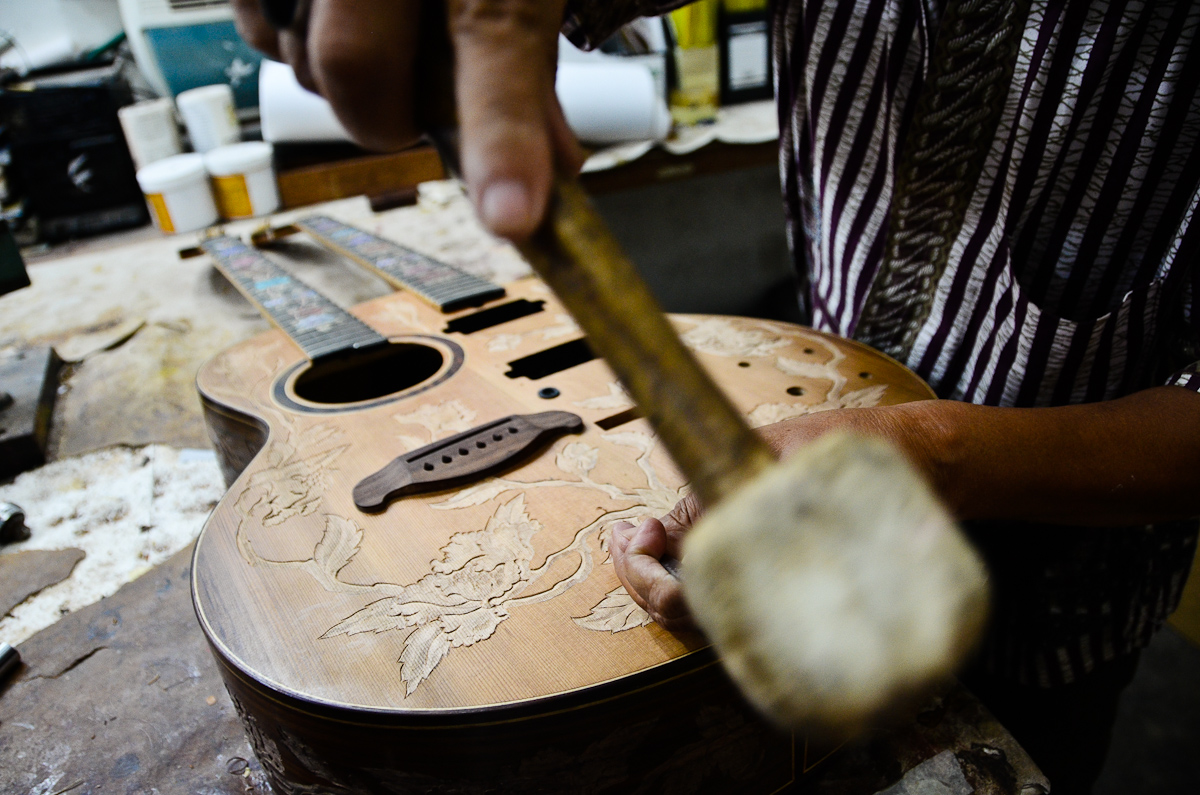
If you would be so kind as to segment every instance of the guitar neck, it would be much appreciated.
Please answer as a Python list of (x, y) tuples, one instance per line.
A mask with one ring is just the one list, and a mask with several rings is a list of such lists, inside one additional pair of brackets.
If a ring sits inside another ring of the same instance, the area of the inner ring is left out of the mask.
[(325, 247), (356, 262), (374, 272), (397, 289), (408, 289), (444, 313), (485, 303), (505, 296), (505, 288), (452, 266), (325, 216), (315, 215), (297, 221), (295, 225), (306, 232)]
[(237, 288), (240, 292), (302, 349), (308, 358), (314, 361), (346, 352), (385, 344), (387, 340), (364, 323), (236, 238), (224, 236), (202, 241), (201, 248), (212, 257), (217, 267)]

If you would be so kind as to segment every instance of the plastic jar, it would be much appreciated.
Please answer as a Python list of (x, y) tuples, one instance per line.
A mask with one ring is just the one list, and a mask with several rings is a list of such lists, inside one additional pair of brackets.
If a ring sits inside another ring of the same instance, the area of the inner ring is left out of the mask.
[(194, 150), (203, 153), (220, 146), (237, 142), (240, 138), (240, 131), (234, 108), (234, 99), (231, 87), (226, 84), (214, 84), (184, 91), (176, 96), (176, 105), (182, 115)]
[(272, 160), (273, 148), (271, 144), (263, 142), (248, 142), (219, 147), (204, 154), (204, 163), (212, 179), (217, 205), (222, 217), (228, 220), (251, 217), (271, 213), (278, 209), (280, 201)]
[(181, 154), (158, 160), (138, 170), (137, 178), (156, 224), (165, 233), (176, 233), (199, 230), (216, 222), (219, 218), (202, 154)]
[(175, 119), (173, 103), (168, 97), (140, 102), (121, 108), (117, 112), (124, 135), (135, 164), (139, 168), (170, 156), (182, 153), (183, 149)]

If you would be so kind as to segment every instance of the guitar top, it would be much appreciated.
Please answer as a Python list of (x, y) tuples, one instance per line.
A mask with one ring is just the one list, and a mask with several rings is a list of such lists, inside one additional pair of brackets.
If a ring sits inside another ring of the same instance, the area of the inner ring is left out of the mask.
[[(486, 307), (446, 315), (405, 291), (354, 307), (352, 316), (389, 343), (360, 353), (371, 359), (365, 376), (340, 356), (316, 362), (280, 329), (265, 333), (214, 357), (196, 379), (227, 473), (242, 469), (196, 542), (194, 577), (196, 613), (220, 659), (241, 676), (298, 702), (408, 718), (485, 713), (522, 704), (550, 703), (559, 697), (686, 662), (705, 645), (700, 637), (664, 631), (630, 600), (616, 578), (607, 550), (612, 524), (665, 514), (687, 491), (679, 475), (604, 363), (592, 357), (578, 329), (542, 283), (531, 277), (508, 285), (508, 296)], [(711, 316), (675, 316), (674, 322), (687, 344), (755, 426), (825, 409), (889, 404), (934, 397), (906, 368), (862, 346), (785, 323)], [(565, 411), (582, 418), (582, 432), (562, 434), (521, 462), (454, 487), (403, 495), (369, 513), (355, 506), (354, 487), (404, 454), (504, 417)]]

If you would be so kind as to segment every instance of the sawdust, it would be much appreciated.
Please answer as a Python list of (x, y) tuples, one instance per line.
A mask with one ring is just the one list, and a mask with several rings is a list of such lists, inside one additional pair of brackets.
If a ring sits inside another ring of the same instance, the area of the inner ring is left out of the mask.
[(192, 542), (225, 489), (214, 455), (208, 450), (179, 450), (154, 444), (143, 448), (117, 447), (59, 461), (20, 476), (12, 484), (0, 487), (0, 499), (23, 506), (32, 535), (29, 540), (4, 547), (1, 556), (26, 550), (80, 548), (87, 554), (67, 579), (28, 598), (0, 620), (0, 638), (15, 645), (73, 611), (109, 595)]

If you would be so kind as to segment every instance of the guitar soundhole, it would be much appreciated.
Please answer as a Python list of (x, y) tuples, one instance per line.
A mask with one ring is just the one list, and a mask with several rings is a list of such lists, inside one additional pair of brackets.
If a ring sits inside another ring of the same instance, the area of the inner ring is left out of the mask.
[(380, 348), (315, 363), (298, 376), (293, 387), (297, 395), (305, 400), (320, 404), (345, 404), (375, 399), (414, 387), (437, 374), (444, 362), (444, 355), (434, 347), (408, 342), (394, 342)]

